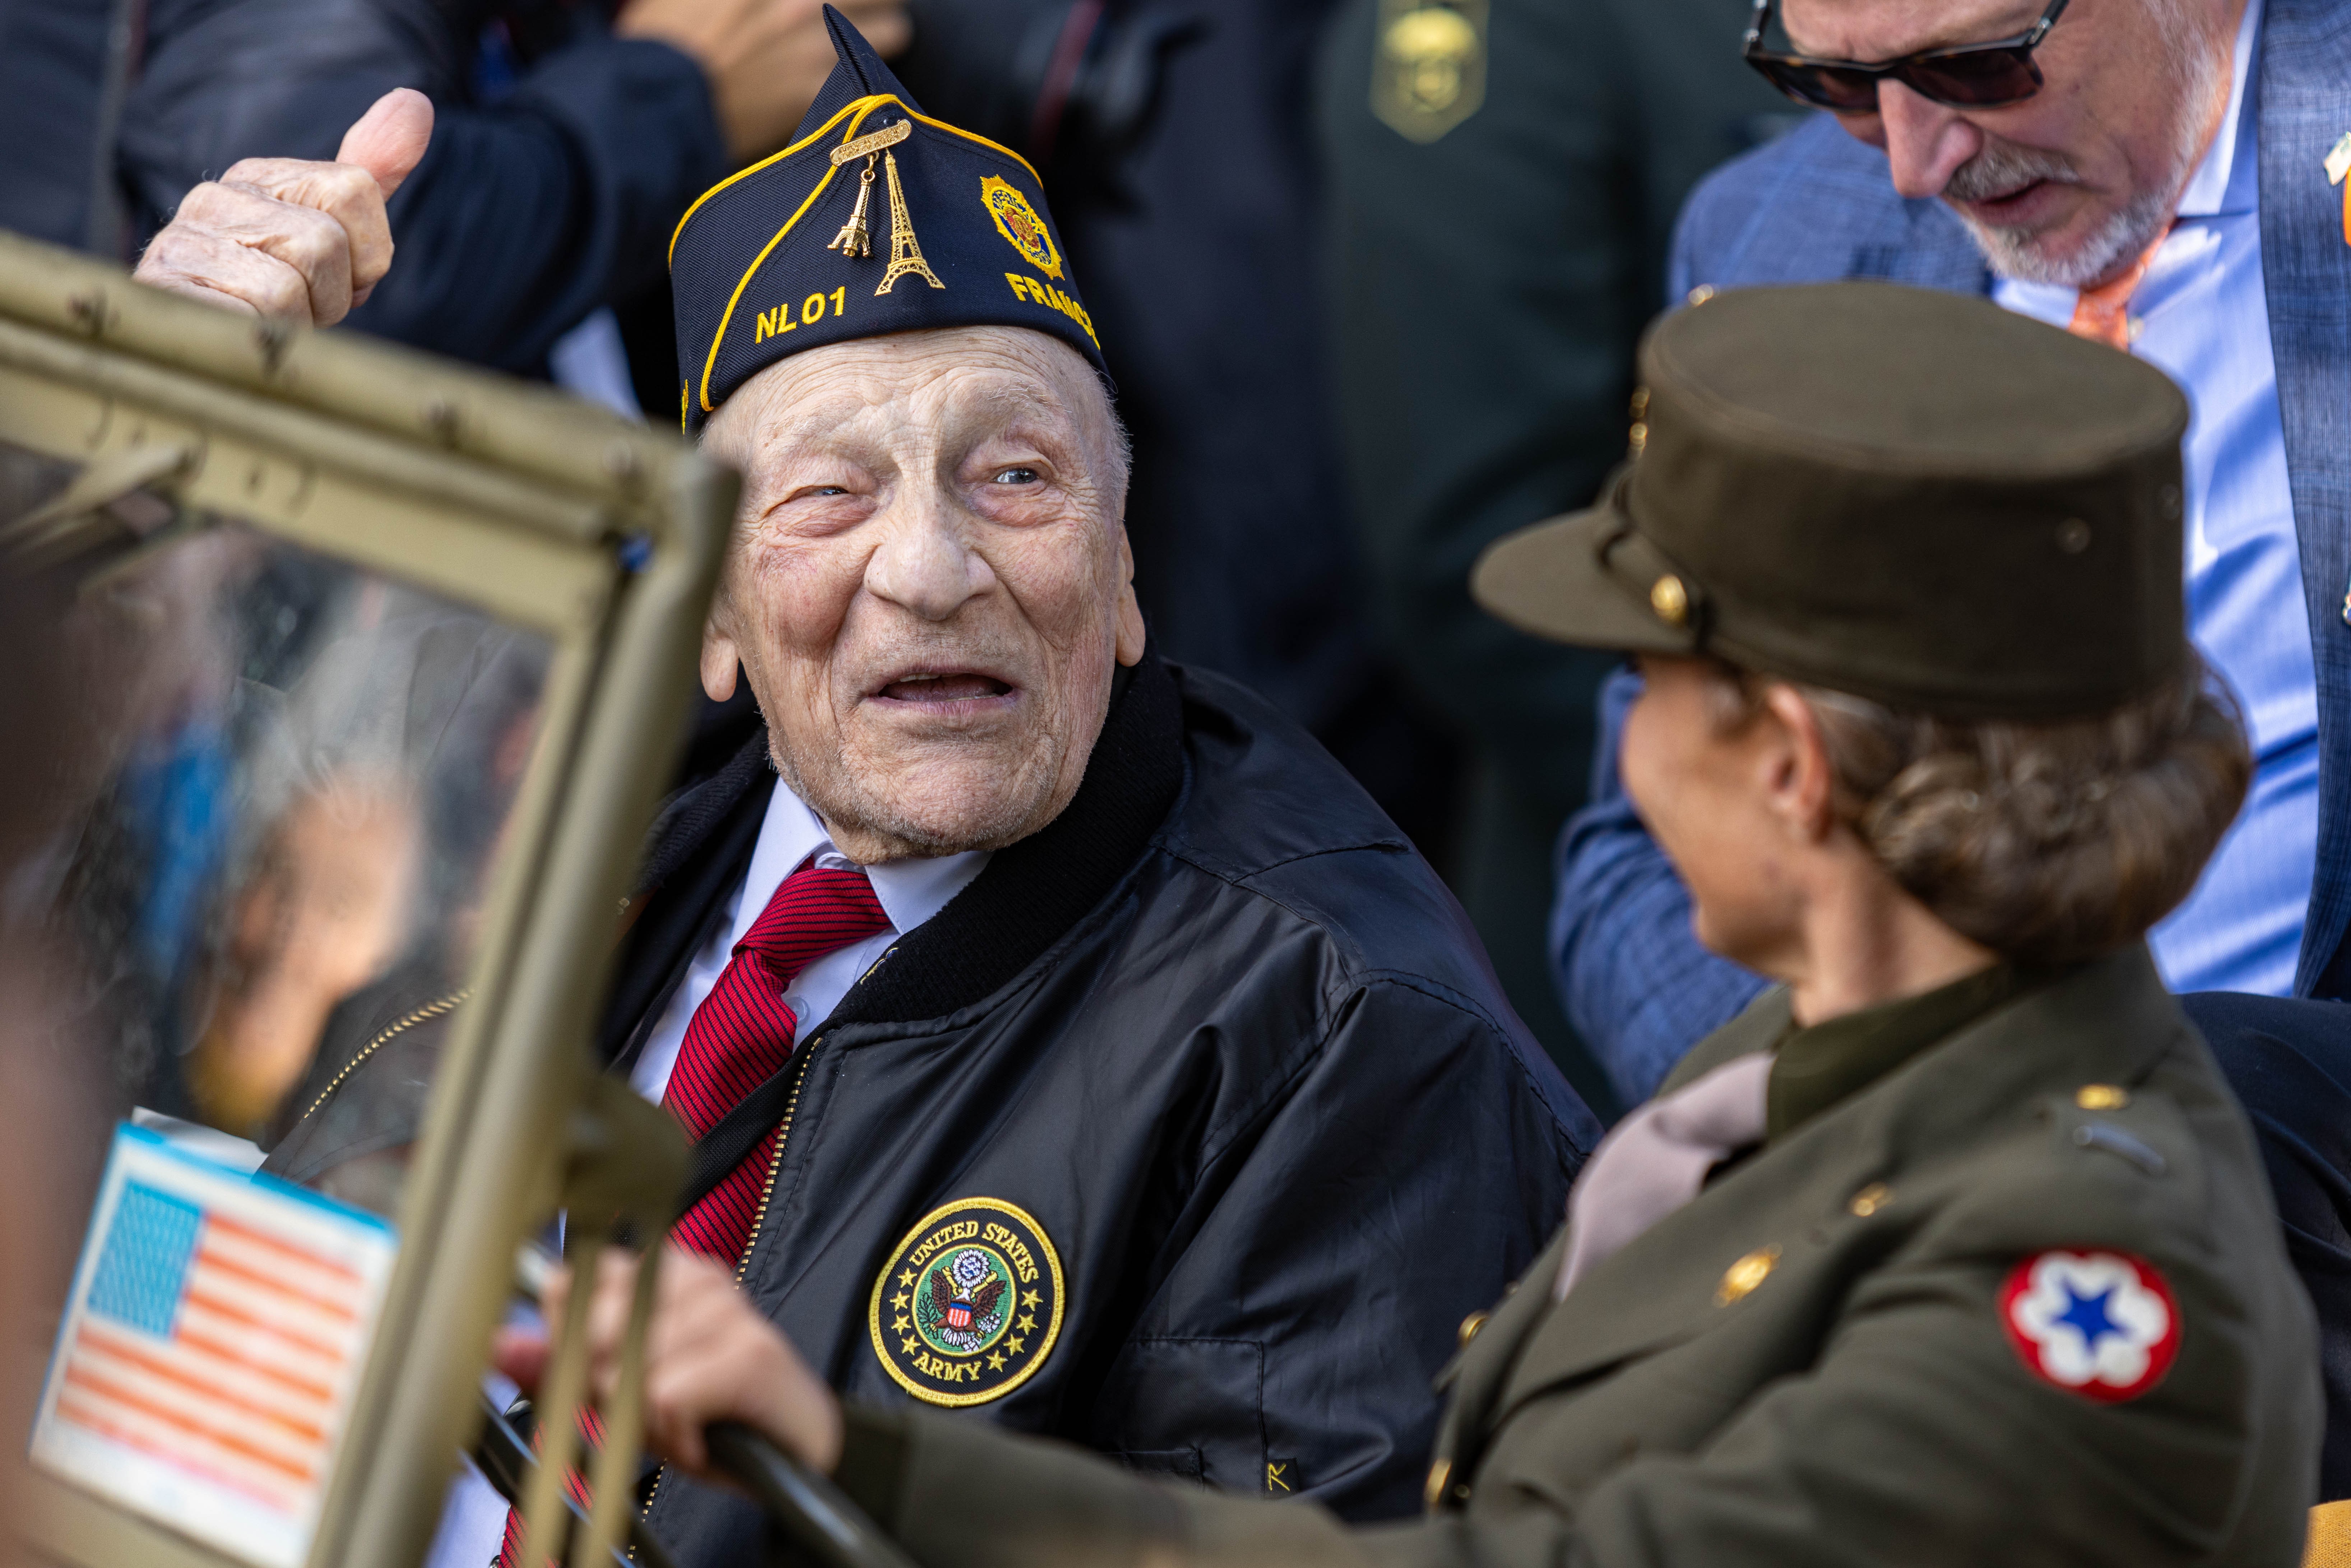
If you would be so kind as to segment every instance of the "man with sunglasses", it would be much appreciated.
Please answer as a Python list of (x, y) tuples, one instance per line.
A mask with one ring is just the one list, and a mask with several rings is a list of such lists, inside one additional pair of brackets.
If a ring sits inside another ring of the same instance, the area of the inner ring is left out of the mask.
[[(2256, 1119), (2293, 1252), (2327, 1334), (2331, 1419), (2324, 1495), (2351, 1497), (2351, 1009), (2305, 998), (2351, 995), (2351, 634), (2345, 595), (2351, 567), (2351, 264), (2337, 141), (2351, 131), (2351, 31), (2331, 0), (1759, 0), (1744, 46), (1748, 62), (1786, 93), (1828, 112), (1710, 177), (1684, 210), (1671, 262), (1668, 296), (1698, 303), (1732, 287), (1869, 276), (1970, 293), (2115, 346), (2164, 370), (2188, 392), (2183, 559), (2191, 634), (2241, 703), (2258, 765), (2243, 812), (2189, 899), (2150, 936), (2165, 980), (2187, 1000)], [(1551, 941), (1567, 1010), (1628, 1102), (1645, 1098), (1684, 1051), (1761, 990), (1762, 981), (1696, 946), (1685, 888), (1647, 836), (1615, 779), (1614, 738), (1638, 683), (1620, 674), (1604, 695), (1600, 789), (1563, 838)]]

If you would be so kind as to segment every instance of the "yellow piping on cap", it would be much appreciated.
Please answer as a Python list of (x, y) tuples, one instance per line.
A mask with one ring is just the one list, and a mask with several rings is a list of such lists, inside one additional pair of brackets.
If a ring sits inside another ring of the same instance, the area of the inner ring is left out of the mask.
[[(684, 227), (700, 205), (728, 185), (818, 141), (846, 117), (851, 120), (841, 141), (853, 140), (864, 118), (885, 105), (895, 105), (914, 120), (983, 145), (1019, 163), (1037, 181), (1037, 174), (1023, 158), (993, 141), (915, 112), (894, 95), (872, 95), (847, 104), (813, 134), (716, 185), (696, 200), (674, 232), (670, 251), (673, 266), (674, 246)], [(734, 310), (752, 277), (820, 195), (839, 169), (831, 165), (794, 214), (759, 252), (736, 286), (709, 349), (698, 389), (698, 401), (705, 414), (716, 412), (709, 399), (709, 382)]]
[(716, 411), (709, 399), (709, 382), (715, 371), (715, 361), (731, 321), (732, 314), (751, 278), (780, 242), (807, 213), (838, 171), (829, 167), (824, 175), (794, 214), (762, 249), (736, 286), (709, 350), (699, 384), (699, 401), (702, 411), (707, 414)]
[(895, 104), (914, 120), (984, 146), (1019, 163), (1042, 189), (1041, 178), (1021, 155), (990, 140), (914, 111), (894, 95), (873, 95), (852, 101), (835, 113), (816, 131), (776, 153), (722, 180), (697, 197), (674, 229), (666, 257), (673, 267), (675, 245), (686, 224), (704, 203), (736, 183), (803, 150), (822, 139), (843, 118), (884, 104)]

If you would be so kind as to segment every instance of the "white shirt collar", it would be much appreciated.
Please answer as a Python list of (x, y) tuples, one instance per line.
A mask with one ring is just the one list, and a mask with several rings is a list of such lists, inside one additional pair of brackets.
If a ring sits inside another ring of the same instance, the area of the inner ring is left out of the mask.
[(909, 859), (861, 868), (836, 850), (820, 819), (779, 779), (774, 791), (755, 847), (728, 939), (729, 947), (744, 938), (787, 875), (812, 858), (824, 869), (864, 870), (896, 934), (903, 936), (934, 916), (986, 868), (989, 852), (977, 851), (942, 857)]
[[(2184, 189), (2177, 211), (2180, 218), (2197, 218), (2254, 209), (2257, 194), (2253, 125), (2259, 111), (2247, 115), (2248, 87), (2258, 49), (2264, 0), (2247, 0), (2233, 47), (2231, 91), (2227, 108), (2204, 159)], [(2238, 179), (2240, 152), (2251, 152), (2242, 180)]]

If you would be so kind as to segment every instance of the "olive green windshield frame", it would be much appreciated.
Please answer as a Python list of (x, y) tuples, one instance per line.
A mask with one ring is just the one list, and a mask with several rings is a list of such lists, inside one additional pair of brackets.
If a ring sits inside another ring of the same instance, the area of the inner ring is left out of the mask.
[[(0, 233), (0, 439), (81, 464), (93, 486), (111, 475), (354, 565), (398, 577), (545, 634), (555, 646), (537, 750), (526, 777), (465, 1010), (440, 1069), (402, 1203), (399, 1260), (308, 1561), (315, 1568), (413, 1568), (425, 1555), (459, 1449), (470, 1437), (488, 1340), (509, 1295), (517, 1246), (554, 1207), (572, 1125), (595, 1071), (586, 1044), (642, 836), (679, 749), (700, 634), (734, 507), (736, 477), (682, 442), (560, 394), (350, 335), (288, 329), (143, 287), (117, 267)], [(235, 1568), (228, 1557), (37, 1473), (11, 1527), (43, 1556), (88, 1568)]]

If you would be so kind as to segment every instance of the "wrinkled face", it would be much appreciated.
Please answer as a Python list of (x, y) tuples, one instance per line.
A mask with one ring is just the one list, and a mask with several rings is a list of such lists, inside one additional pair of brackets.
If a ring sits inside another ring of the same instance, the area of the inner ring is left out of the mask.
[(704, 643), (703, 682), (714, 699), (731, 694), (738, 659), (770, 727), (773, 759), (787, 783), (823, 818), (840, 850), (862, 863), (1002, 846), (1050, 822), (1075, 792), (1106, 712), (1114, 664), (1140, 660), (1144, 638), (1123, 528), (1124, 455), (1106, 394), (1083, 360), (1053, 340), (1018, 329), (973, 327), (832, 344), (768, 369), (725, 404), (707, 428), (706, 446), (746, 475), (737, 532)]
[(1726, 717), (1721, 678), (1698, 659), (1643, 655), (1638, 661), (1645, 686), (1624, 723), (1618, 760), (1623, 783), (1642, 821), (1680, 875), (1692, 896), (1692, 932), (1708, 949), (1767, 973), (1779, 972), (1775, 958), (1795, 934), (1800, 909), (1785, 825), (1769, 808), (1765, 778), (1774, 766), (1767, 727), (1760, 719), (1740, 725)]
[[(2226, 107), (2233, 39), (2244, 0), (2074, 0), (2033, 56), (2046, 81), (2035, 97), (2001, 109), (1953, 109), (1935, 104), (1895, 80), (1880, 83), (1878, 113), (1839, 117), (1849, 133), (1888, 152), (1895, 185), (1906, 198), (1941, 197), (1965, 221), (1996, 272), (2027, 280), (2085, 287), (2116, 276), (2160, 237)], [(1808, 55), (1866, 62), (2022, 34), (2039, 18), (2045, 0), (1785, 0), (1789, 40)]]

